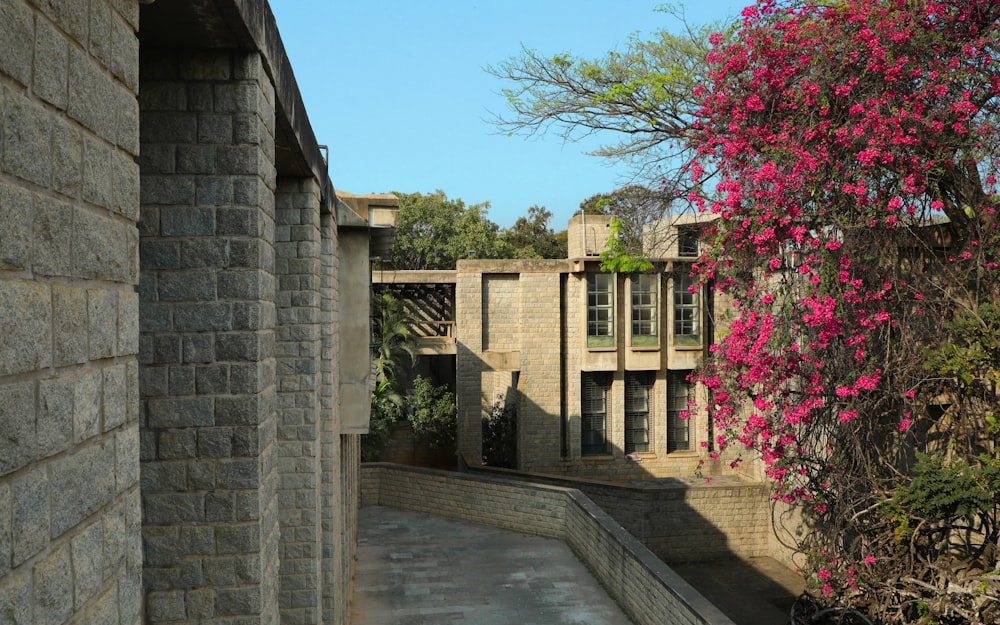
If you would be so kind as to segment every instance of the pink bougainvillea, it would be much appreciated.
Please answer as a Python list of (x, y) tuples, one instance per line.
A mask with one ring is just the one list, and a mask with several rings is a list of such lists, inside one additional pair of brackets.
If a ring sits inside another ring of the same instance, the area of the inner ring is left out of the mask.
[[(879, 517), (879, 506), (905, 478), (900, 460), (917, 438), (918, 407), (958, 395), (971, 386), (930, 374), (923, 361), (944, 340), (955, 311), (997, 301), (996, 169), (1000, 151), (1000, 70), (997, 58), (1000, 23), (1000, 0), (840, 0), (832, 2), (762, 0), (744, 11), (737, 33), (713, 38), (711, 83), (699, 92), (703, 100), (695, 128), (697, 155), (688, 170), (697, 178), (715, 170), (716, 195), (689, 196), (701, 211), (714, 215), (714, 244), (695, 268), (704, 281), (731, 296), (732, 313), (698, 378), (710, 390), (713, 454), (732, 444), (756, 453), (776, 486), (775, 499), (793, 505), (804, 504), (817, 528), (799, 547), (839, 553), (834, 565), (825, 554), (811, 571), (825, 596), (884, 591), (885, 616), (909, 618), (903, 597), (878, 586), (894, 559), (883, 557), (909, 536), (898, 521)], [(919, 430), (921, 436), (935, 425), (927, 422)], [(861, 521), (884, 532), (866, 531)]]

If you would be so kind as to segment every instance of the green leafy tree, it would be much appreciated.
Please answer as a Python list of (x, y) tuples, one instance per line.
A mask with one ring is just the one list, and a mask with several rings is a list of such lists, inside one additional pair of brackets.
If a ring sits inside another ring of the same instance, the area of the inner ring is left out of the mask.
[(392, 256), (390, 262), (394, 269), (455, 269), (457, 260), (471, 257), (478, 258), (511, 258), (511, 248), (500, 236), (499, 226), (487, 218), (489, 203), (481, 203), (467, 206), (461, 199), (449, 199), (443, 191), (438, 190), (431, 194), (411, 193), (395, 193), (401, 199)]
[(550, 228), (549, 223), (552, 217), (552, 213), (543, 207), (533, 205), (528, 210), (528, 215), (519, 217), (511, 228), (504, 230), (501, 235), (503, 239), (510, 247), (514, 258), (562, 259), (567, 257), (567, 240), (565, 231), (557, 233)]
[(432, 449), (450, 450), (455, 448), (457, 428), (457, 411), (454, 394), (447, 390), (447, 386), (436, 386), (427, 378), (419, 376), (414, 380), (413, 391), (413, 410), (409, 417), (416, 440)]
[(389, 437), (391, 424), (402, 417), (406, 402), (400, 390), (400, 370), (412, 365), (416, 357), (415, 347), (409, 329), (413, 316), (406, 307), (405, 301), (396, 299), (389, 294), (381, 294), (372, 298), (372, 356), (375, 375), (375, 387), (372, 395), (369, 433), (362, 437), (362, 461), (377, 461)]

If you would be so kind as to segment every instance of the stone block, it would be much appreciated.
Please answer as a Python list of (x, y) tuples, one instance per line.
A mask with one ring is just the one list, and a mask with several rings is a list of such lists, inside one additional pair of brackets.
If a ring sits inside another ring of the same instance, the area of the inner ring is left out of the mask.
[(0, 576), (0, 623), (7, 625), (34, 625), (33, 614), (33, 605), (31, 587), (31, 571), (25, 567), (19, 571), (11, 574)]
[(214, 425), (213, 404), (212, 399), (202, 398), (171, 398), (167, 399), (150, 399), (148, 403), (148, 427), (153, 428), (181, 428)]
[(0, 326), (5, 329), (0, 335), (0, 376), (37, 370), (51, 365), (51, 298), (49, 290), (46, 286), (29, 282), (15, 281), (0, 282)]
[(238, 270), (234, 271), (223, 271), (218, 274), (218, 294), (220, 298), (239, 300), (249, 299), (253, 300), (262, 299), (267, 285), (264, 274), (255, 270)]
[(223, 206), (232, 204), (233, 200), (232, 181), (230, 177), (226, 176), (200, 176), (197, 182), (196, 193), (196, 202), (201, 205), (218, 206)]
[(183, 272), (167, 272), (161, 273), (158, 279), (158, 294), (160, 301), (166, 302), (185, 301), (210, 301), (216, 298), (216, 282), (214, 273), (206, 271), (185, 271)]
[(118, 312), (117, 308), (118, 300), (116, 291), (105, 289), (87, 289), (88, 321), (88, 355), (91, 360), (95, 360), (114, 357), (116, 351), (117, 319)]
[(73, 412), (73, 420), (74, 440), (79, 443), (98, 435), (101, 430), (102, 371), (98, 370), (86, 370), (71, 379), (74, 389)]
[(104, 568), (103, 556), (104, 550), (104, 539), (103, 524), (99, 522), (90, 525), (72, 539), (71, 545), (74, 585), (74, 595), (73, 608), (78, 611), (95, 595), (103, 582)]
[(180, 267), (185, 268), (222, 268), (228, 266), (228, 253), (229, 242), (223, 239), (209, 238), (199, 238), (197, 239), (187, 239), (180, 242)]
[(117, 431), (115, 435), (115, 489), (119, 494), (139, 483), (140, 473), (139, 444), (139, 431), (138, 424), (133, 423)]
[(186, 366), (174, 365), (169, 368), (169, 377), (170, 395), (175, 397), (195, 395), (194, 366)]
[[(145, 508), (145, 517), (154, 525), (163, 524), (167, 525), (204, 522), (204, 495), (197, 493), (151, 493), (143, 496)], [(186, 551), (187, 547), (177, 543), (173, 547), (178, 550), (182, 549)]]
[(186, 619), (184, 591), (169, 591), (167, 592), (151, 592), (146, 595), (146, 614), (149, 622), (156, 623), (171, 621), (182, 621)]
[(180, 362), (181, 354), (181, 344), (180, 337), (175, 335), (157, 335), (153, 337), (152, 348), (152, 362), (158, 364), (170, 364)]
[(27, 269), (31, 261), (32, 247), (33, 195), (29, 192), (13, 185), (1, 185), (0, 190), (0, 269)]
[[(269, 349), (269, 340), (270, 335), (265, 336), (263, 332), (239, 332), (237, 333), (221, 333), (216, 335), (216, 356), (221, 361), (258, 361), (273, 352), (273, 348)], [(270, 343), (274, 343), (271, 338)]]
[(208, 461), (197, 461), (189, 462), (187, 466), (187, 490), (196, 491), (212, 491), (217, 487), (216, 463), (210, 460)]
[(132, 221), (136, 221), (138, 217), (140, 192), (140, 181), (139, 167), (131, 155), (125, 152), (116, 150), (112, 154), (111, 182), (112, 186), (111, 209), (115, 212)]
[[(184, 113), (180, 112), (147, 110), (147, 101), (153, 97), (155, 93), (146, 94), (145, 84), (140, 94), (140, 102), (143, 112), (140, 121), (140, 138), (143, 143), (192, 144), (197, 142), (198, 122), (198, 115), (194, 113)], [(173, 106), (176, 98), (182, 97), (178, 94), (173, 98), (167, 100), (165, 106)], [(143, 180), (144, 186), (147, 180)]]
[(101, 521), (103, 541), (102, 546), (101, 560), (103, 564), (103, 571), (99, 571), (99, 577), (103, 580), (108, 580), (117, 575), (118, 571), (124, 567), (126, 560), (129, 535), (126, 525), (126, 517), (125, 506), (117, 505), (103, 515)]
[(138, 294), (129, 289), (118, 291), (117, 356), (130, 356), (138, 353), (139, 326), (139, 303)]
[(80, 287), (70, 286), (52, 285), (53, 336), (54, 341), (53, 364), (57, 367), (85, 363), (88, 359), (88, 315), (86, 291)]
[(211, 364), (213, 365), (200, 366), (196, 367), (195, 380), (196, 378), (196, 392), (201, 395), (210, 394), (225, 394), (229, 392), (229, 369), (227, 365), (223, 364)]
[(13, 482), (11, 492), (13, 499), (11, 511), (12, 551), (12, 563), (15, 568), (48, 546), (49, 542), (49, 488), (44, 469), (34, 469)]
[(95, 511), (111, 499), (115, 483), (115, 452), (113, 440), (104, 440), (97, 444), (86, 447), (71, 455), (57, 457), (49, 466), (49, 487), (51, 497), (60, 504), (53, 506), (50, 533), (52, 537), (59, 536)]
[(215, 400), (215, 424), (222, 426), (253, 426), (258, 424), (261, 412), (260, 407), (261, 399), (257, 396), (230, 396), (228, 397), (220, 397)]
[(189, 459), (197, 457), (197, 432), (193, 429), (184, 429), (180, 430), (171, 430), (160, 432), (157, 441), (157, 457), (162, 460)]
[(216, 548), (218, 554), (251, 554), (258, 553), (261, 547), (260, 534), (260, 526), (256, 523), (243, 523), (245, 524), (229, 525), (216, 527)]
[(189, 618), (194, 619), (210, 619), (214, 616), (215, 592), (212, 588), (207, 589), (189, 590), (185, 591), (185, 599), (186, 611)]
[(199, 430), (198, 439), (198, 455), (202, 458), (228, 458), (232, 456), (233, 448), (233, 433), (231, 428), (203, 428)]
[[(4, 432), (0, 439), (0, 476), (14, 472), (35, 459), (37, 454), (35, 416), (35, 387), (33, 382), (22, 382), (22, 383), (0, 386), (0, 432)], [(4, 301), (0, 298), (0, 308)], [(2, 284), (0, 284), (0, 293), (2, 293)]]
[[(214, 146), (192, 145), (178, 145), (176, 149), (176, 172), (180, 174), (211, 174), (215, 173), (215, 163), (216, 149)], [(200, 204), (204, 203), (199, 201)], [(200, 184), (200, 178), (198, 182)]]
[[(10, 484), (0, 482), (0, 581), (11, 571), (12, 549), (12, 514), (13, 502)], [(2, 616), (2, 611), (0, 611), (0, 616)]]
[(3, 88), (5, 107), (5, 114), (2, 121), (3, 139), (2, 169), (15, 176), (45, 187), (49, 187), (52, 170), (51, 153), (51, 136), (52, 118), (45, 109), (29, 102), (26, 98), (15, 96), (10, 90)]
[(69, 87), (68, 112), (70, 116), (92, 131), (99, 137), (114, 143), (116, 135), (117, 112), (115, 95), (117, 88), (111, 77), (102, 71), (100, 67), (89, 58), (86, 52), (71, 47), (69, 63)]
[(256, 207), (246, 208), (238, 207), (234, 208), (220, 208), (216, 210), (217, 231), (218, 235), (230, 235), (256, 237), (261, 237), (264, 233), (264, 224), (260, 214), (260, 209)]
[[(182, 361), (186, 363), (209, 363), (215, 361), (215, 342), (213, 336), (205, 334), (190, 334), (181, 336), (182, 357)], [(201, 382), (200, 377), (204, 371), (200, 371), (195, 374), (196, 382)], [(199, 390), (198, 393), (201, 394), (204, 392)], [(205, 368), (198, 368), (201, 370)]]
[(162, 175), (143, 174), (140, 189), (140, 200), (145, 214), (147, 205), (172, 206), (169, 210), (163, 211), (163, 215), (169, 215), (165, 222), (161, 216), (161, 231), (164, 236), (174, 236), (193, 235), (210, 236), (214, 227), (213, 223), (206, 224), (201, 218), (206, 210), (182, 206), (192, 204), (195, 199), (195, 180), (193, 176)]
[(84, 165), (83, 198), (97, 206), (110, 207), (112, 195), (112, 151), (109, 145), (102, 141), (85, 136), (84, 141)]
[(116, 89), (113, 95), (115, 109), (117, 113), (116, 135), (114, 140), (129, 158), (133, 158), (137, 156), (139, 152), (140, 115), (138, 102), (133, 91), (116, 84)]
[(98, 0), (90, 2), (89, 23), (89, 52), (106, 67), (110, 67), (112, 39), (112, 11), (106, 0)]
[(65, 544), (55, 550), (43, 560), (33, 566), (33, 594), (34, 624), (39, 625), (61, 625), (73, 614), (73, 585), (70, 550)]
[(67, 83), (69, 50), (67, 41), (59, 31), (43, 20), (37, 20), (36, 25), (34, 55), (33, 92), (41, 98), (59, 109), (65, 109), (67, 104)]
[(25, 2), (17, 1), (0, 3), (0, 41), (5, 42), (0, 51), (0, 72), (9, 76), (23, 85), (28, 86), (31, 80), (32, 70), (32, 41), (34, 36), (33, 19), (32, 13)]
[(186, 462), (179, 461), (160, 461), (154, 462), (150, 461), (141, 463), (141, 487), (144, 492), (161, 492), (182, 491), (186, 489), (187, 481)]
[(220, 461), (218, 467), (218, 488), (228, 490), (251, 489), (259, 487), (261, 483), (258, 458), (252, 458)]
[(56, 379), (42, 380), (39, 384), (39, 402), (36, 428), (37, 440), (37, 453), (39, 458), (47, 457), (68, 449), (73, 441), (75, 382), (75, 376), (64, 376)]
[(97, 598), (87, 611), (87, 619), (88, 625), (120, 625), (119, 606), (118, 592), (116, 587), (112, 586)]
[(168, 331), (172, 329), (172, 323), (171, 312), (173, 309), (173, 305), (151, 303), (146, 301), (140, 301), (139, 306), (139, 319), (140, 339), (146, 334), (145, 338), (152, 339), (147, 333), (152, 333)]
[(220, 616), (252, 615), (259, 614), (261, 607), (260, 586), (250, 586), (242, 588), (222, 588), (217, 590), (216, 605), (216, 613)]
[(225, 114), (220, 115), (212, 114), (199, 115), (198, 122), (198, 142), (204, 144), (228, 144), (233, 142), (233, 116)]
[(127, 22), (115, 17), (112, 23), (112, 39), (111, 43), (112, 55), (110, 66), (111, 72), (133, 92), (138, 92), (138, 72), (139, 44), (134, 27)]
[(206, 302), (194, 304), (180, 304), (173, 307), (174, 327), (177, 331), (188, 332), (228, 330), (232, 328), (232, 312), (231, 305), (226, 302)]
[(37, 274), (65, 276), (72, 275), (74, 270), (72, 251), (74, 210), (71, 206), (53, 199), (40, 197), (36, 199), (33, 232), (34, 236), (32, 253), (33, 269)]
[(75, 262), (74, 274), (84, 277), (124, 282), (128, 281), (131, 259), (128, 249), (128, 235), (126, 225), (102, 214), (94, 212), (85, 207), (80, 207), (75, 211), (73, 235), (73, 246)]

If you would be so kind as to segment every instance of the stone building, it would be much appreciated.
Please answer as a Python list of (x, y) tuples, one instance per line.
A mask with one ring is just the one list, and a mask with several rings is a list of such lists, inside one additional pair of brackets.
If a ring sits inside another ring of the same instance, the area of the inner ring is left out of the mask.
[(364, 203), (338, 201), (266, 0), (3, 0), (0, 4), (0, 382), (0, 623), (16, 625), (179, 623), (272, 624), (346, 623), (356, 527), (359, 435), (368, 427), (367, 321), (371, 222)]
[[(647, 273), (627, 275), (602, 273), (599, 257), (609, 236), (611, 216), (577, 215), (568, 227), (569, 258), (562, 260), (459, 260), (455, 271), (414, 271), (374, 272), (375, 287), (412, 300), (422, 320), (414, 326), (418, 349), (425, 360), (443, 362), (434, 369), (453, 372), (458, 406), (458, 450), (469, 463), (482, 457), (482, 418), (496, 405), (514, 406), (517, 412), (517, 468), (522, 471), (595, 479), (618, 480), (694, 475), (702, 457), (702, 444), (711, 445), (708, 417), (700, 410), (687, 417), (688, 403), (705, 393), (687, 377), (702, 360), (717, 331), (716, 317), (725, 304), (706, 288), (692, 290), (691, 264), (699, 254), (696, 216), (682, 216), (648, 231), (647, 248), (656, 269)], [(713, 475), (729, 472), (727, 464), (709, 467)]]

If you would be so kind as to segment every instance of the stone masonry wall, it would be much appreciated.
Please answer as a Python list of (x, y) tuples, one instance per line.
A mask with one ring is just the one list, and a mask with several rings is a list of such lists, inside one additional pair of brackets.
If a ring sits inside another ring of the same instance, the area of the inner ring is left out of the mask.
[(138, 210), (139, 172), (134, 160), (138, 152), (138, 4), (135, 0), (54, 2), (7, 0), (0, 2), (0, 519), (0, 623), (16, 625), (60, 625), (65, 622), (137, 625), (141, 620), (141, 561), (138, 439), (137, 352)]
[(315, 180), (307, 179), (279, 179), (276, 194), (275, 272), (278, 280), (276, 348), (277, 380), (279, 501), (281, 580), (279, 599), (282, 623), (289, 625), (307, 625), (321, 622), (320, 584), (321, 522), (319, 506), (321, 474), (320, 416), (321, 292), (320, 192)]
[(479, 355), (483, 349), (483, 316), (482, 273), (459, 272), (456, 285), (456, 340), (457, 346), (456, 361), (457, 409), (457, 444), (459, 452), (471, 461), (479, 461), (482, 456), (482, 416), (484, 408), (492, 405), (496, 398), (491, 394), (484, 397), (483, 372), (485, 367)]
[(521, 276), (520, 310), (524, 312), (519, 323), (519, 343), (521, 347), (521, 364), (518, 442), (519, 468), (530, 471), (539, 466), (550, 467), (559, 465), (561, 452), (562, 386), (560, 326), (562, 319), (560, 303), (560, 273), (526, 273)]
[(275, 399), (274, 158), (274, 90), (258, 54), (223, 51), (167, 52), (142, 50), (142, 186), (140, 314), (140, 392), (144, 409), (142, 436), (142, 487), (144, 514), (146, 622), (232, 622), (234, 618), (266, 625), (278, 624), (278, 538)]

